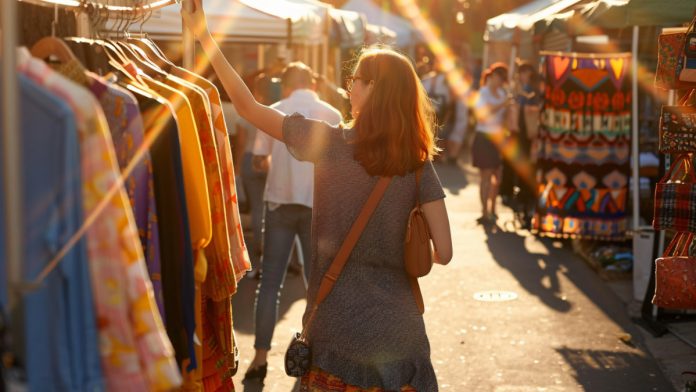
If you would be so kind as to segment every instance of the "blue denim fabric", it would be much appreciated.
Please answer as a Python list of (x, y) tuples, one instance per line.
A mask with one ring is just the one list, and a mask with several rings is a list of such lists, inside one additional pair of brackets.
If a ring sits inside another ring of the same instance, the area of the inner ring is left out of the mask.
[(242, 179), (244, 188), (250, 208), (252, 231), (253, 229), (253, 241), (247, 242), (248, 249), (250, 258), (253, 266), (258, 266), (263, 247), (262, 242), (263, 215), (264, 203), (263, 198), (267, 174), (255, 171), (252, 167), (252, 154), (248, 152), (244, 155), (242, 166)]
[[(21, 139), (22, 159), (21, 170), (24, 229), (22, 255), (23, 280), (33, 281), (46, 264), (73, 235), (83, 223), (80, 147), (73, 113), (67, 103), (20, 74), (21, 129), (8, 131), (16, 132)], [(13, 324), (23, 327), (13, 337), (24, 348), (23, 352), (29, 391), (68, 391), (87, 392), (104, 390), (98, 338), (86, 241), (83, 237), (70, 250), (37, 290), (24, 294), (19, 305), (22, 312), (14, 313)], [(3, 165), (0, 160), (0, 222), (5, 218), (3, 195), (12, 190), (3, 189)], [(5, 227), (0, 225), (0, 271), (5, 271)], [(0, 279), (0, 306), (6, 309), (7, 305), (5, 276)]]
[(264, 251), (262, 261), (262, 274), (257, 292), (255, 308), (255, 333), (256, 339), (254, 348), (270, 350), (272, 337), (277, 320), (280, 294), (285, 279), (291, 251), (297, 234), (302, 245), (302, 253), (305, 264), (303, 269), (305, 278), (305, 288), (309, 279), (310, 263), (312, 209), (302, 205), (292, 204), (281, 205), (274, 210), (266, 209), (264, 224)]

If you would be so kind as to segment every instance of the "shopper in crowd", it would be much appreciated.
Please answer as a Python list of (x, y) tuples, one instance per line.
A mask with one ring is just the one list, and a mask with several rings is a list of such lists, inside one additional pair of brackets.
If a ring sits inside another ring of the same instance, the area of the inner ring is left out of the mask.
[(477, 122), (474, 142), (472, 147), (473, 165), (480, 170), (480, 198), (482, 209), (482, 215), (477, 219), (478, 223), (485, 224), (497, 221), (496, 204), (502, 171), (502, 162), (501, 147), (506, 136), (504, 125), (506, 111), (514, 102), (514, 98), (508, 95), (505, 89), (508, 76), (508, 69), (503, 63), (494, 63), (482, 74), (481, 87), (475, 106), (475, 113)]
[[(290, 116), (256, 102), (237, 74), (227, 62), (208, 31), (199, 0), (195, 0), (196, 13), (183, 12), (185, 22), (199, 40), (241, 115), (274, 138), (284, 142), (294, 157), (314, 163), (313, 255), (308, 294), (308, 308), (303, 319), (306, 323), (324, 275), (380, 176), (391, 177), (387, 191), (371, 217), (330, 294), (318, 309), (307, 333), (313, 351), (312, 369), (301, 381), (302, 390), (341, 391), (363, 389), (382, 391), (409, 390), (434, 391), (438, 389), (423, 318), (418, 308), (403, 263), (403, 244), (409, 212), (415, 205), (417, 192), (433, 238), (436, 262), (447, 264), (452, 256), (451, 238), (443, 190), (430, 160), (436, 153), (432, 124), (432, 112), (426, 95), (409, 60), (402, 55), (388, 49), (367, 49), (360, 55), (351, 80), (352, 123), (337, 127), (299, 115)], [(423, 168), (418, 190), (414, 173)]]
[(541, 104), (541, 94), (539, 90), (539, 78), (534, 66), (526, 62), (520, 62), (516, 74), (517, 80), (515, 92), (516, 100), (519, 110), (517, 146), (516, 150), (519, 154), (515, 160), (514, 170), (515, 178), (515, 185), (520, 191), (516, 196), (517, 200), (515, 207), (521, 209), (524, 226), (530, 227), (532, 214), (536, 198), (535, 166), (532, 156), (532, 146), (536, 141), (538, 134), (539, 117)]
[[(434, 108), (437, 126), (437, 136), (442, 144), (441, 147), (446, 150), (446, 144), (455, 123), (456, 99), (450, 88), (447, 78), (447, 74), (443, 68), (441, 62), (434, 58), (432, 70), (424, 75), (421, 81)], [(450, 163), (456, 162), (456, 158), (451, 159), (446, 152), (440, 156), (445, 162)]]
[[(313, 164), (309, 162), (300, 162), (291, 155), (284, 143), (258, 131), (253, 151), (255, 161), (260, 158), (269, 164), (264, 199), (265, 203), (262, 272), (256, 299), (255, 314), (255, 355), (244, 378), (264, 380), (267, 369), (267, 359), (276, 322), (280, 295), (296, 236), (300, 239), (305, 278), (309, 279), (311, 252), (311, 231), (313, 196)], [(288, 65), (282, 73), (282, 83), (283, 99), (269, 107), (285, 114), (300, 113), (308, 118), (324, 121), (332, 126), (337, 126), (341, 121), (341, 115), (339, 111), (320, 99), (315, 91), (316, 85), (311, 69), (302, 63), (296, 62)]]

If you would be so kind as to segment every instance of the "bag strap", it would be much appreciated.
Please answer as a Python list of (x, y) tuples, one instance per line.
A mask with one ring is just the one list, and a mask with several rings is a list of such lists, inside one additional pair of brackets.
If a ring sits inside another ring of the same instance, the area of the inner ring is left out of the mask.
[(303, 328), (301, 339), (306, 337), (306, 332), (309, 328), (318, 307), (326, 298), (332, 290), (346, 263), (350, 254), (355, 246), (374, 211), (382, 198), (388, 186), (391, 181), (391, 177), (381, 177), (374, 187), (372, 192), (365, 203), (360, 213), (351, 228), (333, 261), (324, 276), (319, 287), (318, 293), (311, 311), (309, 319)]

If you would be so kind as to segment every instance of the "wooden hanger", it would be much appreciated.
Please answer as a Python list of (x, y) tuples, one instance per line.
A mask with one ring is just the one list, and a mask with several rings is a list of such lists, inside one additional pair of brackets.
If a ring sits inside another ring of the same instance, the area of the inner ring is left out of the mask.
[(60, 63), (67, 63), (71, 61), (77, 61), (76, 56), (62, 39), (50, 36), (48, 36), (41, 39), (33, 45), (30, 51), (33, 57), (45, 60), (56, 58)]

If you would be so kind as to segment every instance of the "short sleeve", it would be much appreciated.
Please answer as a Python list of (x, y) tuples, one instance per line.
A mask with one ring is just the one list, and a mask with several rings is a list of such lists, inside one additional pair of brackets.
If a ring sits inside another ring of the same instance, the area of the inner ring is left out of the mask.
[(424, 164), (420, 182), (420, 203), (423, 204), (445, 198), (445, 194), (438, 176), (431, 161), (429, 160)]
[(290, 153), (298, 160), (303, 161), (316, 162), (322, 159), (327, 154), (336, 129), (332, 127), (327, 123), (322, 121), (308, 119), (300, 114), (296, 113), (291, 115), (286, 116), (283, 123), (283, 139)]

